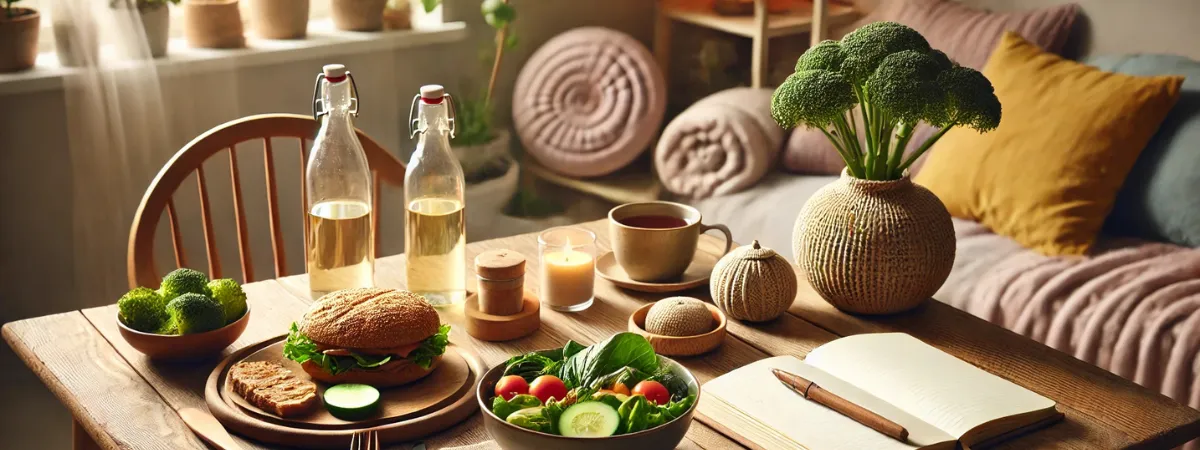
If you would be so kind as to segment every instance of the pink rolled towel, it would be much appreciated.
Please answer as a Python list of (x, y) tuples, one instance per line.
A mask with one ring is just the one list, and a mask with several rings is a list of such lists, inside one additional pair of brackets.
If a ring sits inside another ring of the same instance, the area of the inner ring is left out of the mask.
[(546, 167), (560, 174), (579, 177), (592, 177), (608, 174), (630, 163), (649, 147), (663, 120), (666, 100), (665, 81), (650, 52), (635, 39), (618, 31), (597, 27), (583, 27), (564, 32), (547, 42), (532, 55), (519, 74), (514, 91), (512, 110), (514, 126), (527, 152)]
[(668, 190), (679, 195), (692, 198), (703, 198), (737, 192), (751, 186), (768, 173), (778, 157), (785, 132), (770, 116), (771, 89), (733, 88), (713, 94), (692, 105), (668, 124), (655, 148), (654, 161), (659, 178)]

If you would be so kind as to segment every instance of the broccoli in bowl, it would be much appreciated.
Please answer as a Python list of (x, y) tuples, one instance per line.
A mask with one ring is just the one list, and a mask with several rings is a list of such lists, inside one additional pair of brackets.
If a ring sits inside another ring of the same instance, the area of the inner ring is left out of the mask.
[(248, 312), (247, 297), (241, 286), (233, 279), (209, 280), (204, 273), (192, 269), (180, 268), (165, 276), (158, 290), (138, 286), (124, 295), (117, 302), (119, 321), (128, 328), (144, 333), (167, 335), (195, 334), (215, 330), (238, 321)]

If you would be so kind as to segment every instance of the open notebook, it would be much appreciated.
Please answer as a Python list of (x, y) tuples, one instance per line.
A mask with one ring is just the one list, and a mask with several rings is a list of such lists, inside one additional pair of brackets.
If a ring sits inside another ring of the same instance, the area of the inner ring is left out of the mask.
[[(788, 355), (761, 360), (704, 383), (698, 410), (702, 420), (750, 446), (767, 449), (848, 450), (873, 449), (953, 449), (959, 440), (967, 447), (990, 444), (1051, 423), (1062, 417), (1052, 400), (986, 372), (901, 332), (850, 336), (832, 341), (810, 352), (804, 361)], [(909, 432), (908, 442), (901, 443), (791, 391), (771, 374), (775, 367), (806, 378), (829, 391), (904, 426)]]

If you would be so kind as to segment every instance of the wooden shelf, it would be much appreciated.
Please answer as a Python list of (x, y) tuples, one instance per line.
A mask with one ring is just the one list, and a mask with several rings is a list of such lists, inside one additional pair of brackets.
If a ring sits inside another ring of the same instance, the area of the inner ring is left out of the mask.
[(550, 183), (590, 195), (618, 204), (658, 200), (662, 194), (663, 187), (649, 165), (649, 159), (642, 157), (629, 166), (611, 174), (594, 178), (576, 178), (555, 173), (531, 158), (525, 158), (522, 162), (522, 167), (538, 178)]
[[(754, 15), (740, 16), (722, 16), (710, 10), (702, 10), (675, 8), (666, 8), (664, 12), (671, 19), (750, 38), (756, 37), (758, 29)], [(785, 14), (776, 14), (768, 15), (766, 37), (776, 37), (807, 33), (812, 29), (813, 17), (811, 4), (804, 4)], [(849, 23), (858, 17), (857, 13), (850, 5), (832, 4), (828, 6), (826, 26), (837, 26)]]

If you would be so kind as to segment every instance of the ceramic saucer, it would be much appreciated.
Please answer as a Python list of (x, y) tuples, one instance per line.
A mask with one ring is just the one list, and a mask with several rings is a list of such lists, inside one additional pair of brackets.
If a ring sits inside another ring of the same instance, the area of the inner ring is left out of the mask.
[(698, 247), (691, 263), (682, 276), (676, 279), (660, 282), (644, 282), (631, 279), (625, 271), (617, 262), (614, 253), (610, 251), (603, 254), (597, 259), (596, 270), (598, 276), (620, 287), (640, 292), (657, 293), (676, 292), (696, 288), (707, 284), (715, 265), (719, 259), (721, 255), (705, 250), (703, 244)]

